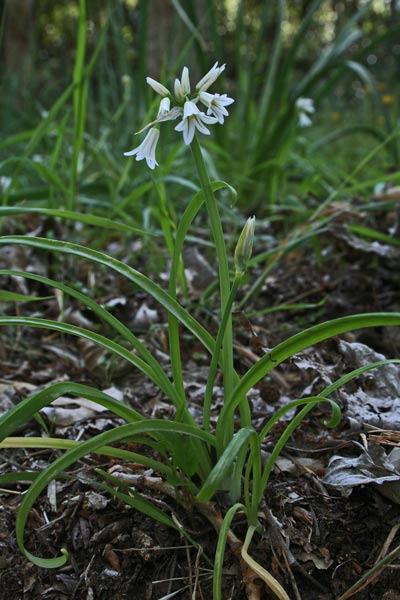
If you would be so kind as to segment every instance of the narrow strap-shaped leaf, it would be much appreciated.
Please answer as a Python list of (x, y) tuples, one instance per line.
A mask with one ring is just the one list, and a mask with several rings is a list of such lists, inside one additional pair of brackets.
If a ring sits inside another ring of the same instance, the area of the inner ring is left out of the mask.
[(224, 517), (221, 528), (218, 535), (218, 540), (215, 554), (214, 567), (213, 590), (213, 600), (222, 600), (222, 578), (224, 557), (227, 539), (232, 521), (236, 513), (241, 510), (245, 511), (244, 505), (240, 503), (236, 503), (232, 506), (231, 506)]
[(53, 295), (49, 296), (34, 296), (21, 294), (12, 292), (5, 290), (0, 290), (0, 301), (5, 302), (28, 302), (41, 301), (51, 299), (55, 297)]
[[(108, 311), (88, 296), (63, 283), (36, 274), (10, 270), (0, 270), (0, 275), (9, 275), (22, 277), (40, 282), (44, 284), (61, 290), (68, 295), (73, 297), (88, 307), (99, 317), (110, 325), (123, 337), (132, 345), (141, 357), (157, 375), (158, 381), (163, 382), (163, 389), (178, 409), (181, 408), (179, 397), (167, 376), (158, 362), (140, 340), (122, 323)], [(0, 299), (2, 293), (0, 291)]]
[[(400, 325), (400, 313), (370, 313), (347, 316), (316, 325), (296, 334), (278, 345), (251, 367), (236, 386), (231, 397), (223, 407), (217, 426), (217, 438), (224, 437), (224, 432), (218, 429), (218, 424), (223, 423), (225, 418), (233, 414), (243, 394), (245, 394), (274, 368), (291, 356), (304, 349), (324, 340), (349, 331), (370, 327)], [(227, 444), (227, 438), (223, 444)]]
[(136, 227), (107, 218), (94, 215), (90, 213), (83, 213), (74, 211), (37, 207), (15, 206), (7, 206), (5, 207), (0, 207), (0, 217), (21, 214), (36, 214), (47, 215), (69, 220), (83, 223), (97, 227), (108, 229), (113, 229), (146, 236), (156, 236), (157, 234), (146, 231)]
[[(10, 435), (32, 416), (46, 406), (61, 396), (66, 394), (78, 397), (82, 397), (92, 401), (106, 408), (115, 414), (129, 422), (134, 422), (142, 420), (143, 416), (131, 408), (116, 400), (107, 394), (96, 389), (85, 385), (71, 382), (58, 382), (22, 400), (0, 418), (0, 441)], [(71, 403), (76, 402), (71, 398)]]
[(5, 317), (0, 317), (0, 325), (13, 325), (48, 329), (75, 336), (87, 339), (101, 346), (110, 352), (128, 361), (144, 373), (169, 396), (170, 390), (165, 388), (165, 384), (145, 361), (128, 350), (118, 343), (90, 330), (76, 326), (46, 319), (28, 317), (9, 316)]
[[(109, 485), (99, 482), (94, 482), (96, 486), (108, 492), (119, 499), (126, 504), (147, 515), (152, 519), (170, 527), (183, 534), (183, 530), (167, 515), (153, 504), (146, 500), (138, 494), (132, 491), (130, 491), (129, 495), (118, 490)], [(116, 485), (120, 484), (117, 478), (113, 477), (99, 469), (98, 472), (104, 477), (108, 479)]]
[[(20, 437), (6, 437), (0, 444), (0, 448), (41, 448), (67, 450), (78, 447), (85, 442), (58, 438), (28, 437), (18, 438)], [(134, 462), (164, 474), (170, 477), (172, 472), (171, 467), (159, 461), (135, 452), (108, 446), (105, 446), (97, 449), (94, 453)], [(35, 476), (30, 479), (35, 479)]]
[(197, 428), (185, 424), (169, 422), (155, 419), (153, 420), (146, 420), (136, 423), (124, 425), (103, 433), (83, 443), (79, 446), (68, 451), (62, 456), (57, 459), (44, 471), (39, 475), (27, 492), (23, 499), (17, 516), (16, 529), (18, 545), (26, 557), (36, 565), (45, 568), (57, 568), (64, 565), (68, 559), (68, 553), (66, 549), (61, 550), (61, 556), (50, 559), (45, 559), (35, 556), (24, 547), (24, 530), (29, 513), (36, 499), (49, 483), (72, 464), (81, 458), (97, 450), (102, 447), (119, 441), (132, 440), (135, 436), (147, 433), (162, 433), (187, 435), (213, 446), (215, 442), (213, 436)]
[(200, 502), (208, 502), (220, 487), (222, 482), (226, 480), (228, 476), (231, 472), (236, 458), (243, 446), (248, 444), (252, 438), (258, 444), (258, 436), (255, 430), (251, 427), (247, 427), (238, 431), (227, 445), (216, 464), (213, 468), (202, 487), (196, 498)]
[(44, 238), (36, 238), (24, 236), (2, 236), (0, 239), (0, 244), (20, 244), (42, 249), (74, 255), (108, 267), (119, 273), (148, 293), (154, 298), (168, 311), (175, 315), (181, 323), (187, 327), (199, 340), (211, 354), (214, 348), (214, 341), (211, 335), (184, 309), (180, 306), (178, 302), (148, 277), (122, 262), (103, 253), (74, 243), (48, 239)]

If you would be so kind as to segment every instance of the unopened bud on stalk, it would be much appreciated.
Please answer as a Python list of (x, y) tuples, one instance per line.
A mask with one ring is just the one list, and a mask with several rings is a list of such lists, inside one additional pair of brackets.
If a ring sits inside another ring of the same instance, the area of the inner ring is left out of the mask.
[(247, 264), (251, 257), (254, 238), (255, 224), (255, 217), (253, 216), (248, 219), (241, 233), (235, 249), (234, 258), (236, 273), (241, 274), (245, 273), (247, 269)]
[(121, 78), (121, 80), (123, 88), (123, 97), (125, 102), (127, 102), (130, 100), (131, 96), (132, 79), (131, 78), (128, 74), (124, 74)]

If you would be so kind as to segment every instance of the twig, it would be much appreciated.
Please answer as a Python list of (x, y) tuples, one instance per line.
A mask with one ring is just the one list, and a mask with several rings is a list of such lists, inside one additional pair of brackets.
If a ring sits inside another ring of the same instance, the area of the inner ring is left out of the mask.
[(396, 558), (400, 555), (400, 544), (393, 551), (388, 554), (363, 575), (360, 579), (345, 592), (338, 600), (348, 600), (350, 597), (369, 586), (381, 573), (384, 569), (387, 566)]

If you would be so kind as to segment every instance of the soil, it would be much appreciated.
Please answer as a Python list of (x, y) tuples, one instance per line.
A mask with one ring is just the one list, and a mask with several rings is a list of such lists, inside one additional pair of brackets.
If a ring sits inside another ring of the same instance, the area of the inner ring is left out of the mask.
[[(59, 569), (42, 569), (28, 562), (17, 547), (15, 521), (22, 495), (28, 488), (27, 481), (0, 485), (0, 600), (45, 600), (200, 599), (212, 599), (212, 562), (218, 537), (205, 512), (172, 498), (159, 475), (133, 463), (125, 464), (112, 458), (89, 456), (69, 469), (67, 477), (50, 486), (30, 512), (24, 544), (37, 556), (56, 556), (64, 546), (70, 553), (67, 565)], [(266, 490), (264, 505), (259, 508), (262, 531), (255, 534), (249, 551), (252, 557), (279, 580), (292, 600), (337, 600), (386, 554), (399, 546), (399, 488), (389, 498), (383, 487), (372, 483), (339, 488), (325, 483), (330, 457), (354, 458), (374, 444), (387, 452), (400, 444), (400, 421), (393, 412), (386, 420), (378, 402), (390, 399), (388, 411), (398, 408), (398, 395), (373, 371), (347, 384), (334, 396), (342, 410), (341, 424), (332, 430), (323, 426), (330, 412), (320, 404), (301, 423), (285, 447)], [(234, 315), (236, 369), (240, 375), (270, 347), (312, 324), (353, 313), (400, 310), (399, 247), (356, 235), (346, 227), (349, 221), (385, 232), (396, 229), (396, 212), (365, 213), (360, 210), (333, 220), (328, 231), (311, 245), (303, 244), (282, 256), (265, 280), (259, 294)], [(112, 360), (92, 345), (48, 330), (5, 327), (0, 332), (0, 413), (5, 411), (28, 395), (57, 381), (76, 381), (108, 391), (146, 416), (173, 419), (173, 409), (154, 386), (120, 361)], [(359, 365), (358, 359), (367, 346), (372, 356), (399, 357), (400, 336), (396, 329), (362, 331), (335, 338), (301, 353), (275, 370), (274, 374), (249, 393), (254, 425), (258, 431), (275, 410), (291, 399), (318, 393), (318, 389)], [(95, 269), (88, 263), (50, 257), (20, 246), (0, 247), (1, 268), (27, 270), (77, 283), (135, 331), (168, 372), (165, 316), (151, 299), (111, 273)], [(53, 436), (84, 440), (123, 422), (110, 413), (70, 403), (41, 412)], [(191, 544), (178, 532), (138, 512), (97, 486), (96, 469), (142, 477), (135, 488), (184, 527), (195, 543)], [(86, 327), (96, 327), (92, 314), (72, 299), (63, 304), (60, 294), (31, 303), (1, 303), (1, 312), (65, 320)], [(216, 275), (206, 250), (195, 247), (190, 255), (190, 294), (186, 304), (211, 332), (216, 329), (210, 304), (202, 303), (201, 294)], [(182, 337), (186, 388), (192, 414), (200, 419), (208, 362), (201, 348), (186, 334)], [(239, 561), (232, 548), (226, 550), (223, 577), (223, 599), (276, 598), (270, 591), (256, 581), (252, 597)], [(400, 600), (400, 564), (394, 560), (376, 573), (353, 596), (358, 600)], [(52, 450), (2, 449), (0, 472), (45, 469), (60, 453)], [(117, 238), (104, 239), (102, 249), (136, 265), (165, 285), (167, 274), (154, 259), (145, 261), (146, 247), (135, 251)], [(2, 276), (4, 290), (43, 297), (55, 292), (33, 281)], [(30, 219), (24, 226), (39, 235), (67, 236), (59, 222)], [(293, 414), (288, 414), (265, 440), (264, 454), (269, 452)], [(32, 419), (12, 435), (31, 437), (44, 434), (40, 424)], [(231, 527), (235, 535), (243, 542), (247, 524), (239, 512)], [(212, 420), (214, 426), (222, 401), (221, 380), (216, 381)], [(216, 498), (212, 509), (223, 515), (230, 505), (222, 494)], [(296, 309), (262, 313), (266, 307), (304, 303)], [(265, 225), (259, 239), (273, 238), (277, 232)], [(358, 398), (363, 408), (368, 394), (369, 414), (354, 410)], [(258, 265), (251, 270), (251, 282), (262, 272)], [(10, 219), (8, 226), (11, 232), (17, 223)], [(258, 240), (255, 255), (263, 249)], [(398, 378), (399, 370), (388, 375)], [(239, 292), (244, 295), (250, 283)]]

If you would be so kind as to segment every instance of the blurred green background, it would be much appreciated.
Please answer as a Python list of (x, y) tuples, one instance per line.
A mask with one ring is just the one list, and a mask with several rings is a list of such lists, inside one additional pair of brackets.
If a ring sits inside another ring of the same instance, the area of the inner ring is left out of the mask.
[[(356, 193), (370, 193), (379, 185), (398, 182), (399, 146), (400, 5), (399, 0), (314, 0), (270, 1), (210, 0), (4, 0), (1, 10), (1, 51), (2, 55), (0, 173), (3, 204), (31, 203), (35, 205), (96, 210), (117, 217), (143, 219), (143, 207), (160, 202), (160, 192), (180, 205), (196, 186), (189, 155), (173, 127), (164, 123), (157, 156), (160, 167), (153, 173), (159, 186), (156, 192), (153, 179), (145, 164), (125, 159), (122, 153), (137, 144), (133, 134), (156, 115), (158, 98), (145, 82), (147, 74), (169, 86), (185, 64), (189, 67), (193, 84), (217, 61), (228, 64), (226, 70), (212, 89), (236, 98), (224, 126), (213, 127), (213, 136), (201, 138), (212, 177), (228, 180), (239, 191), (238, 205), (246, 214), (268, 215), (278, 205), (302, 214), (333, 195), (349, 198)], [(295, 101), (300, 97), (312, 98), (316, 108), (310, 128), (299, 128)]]

